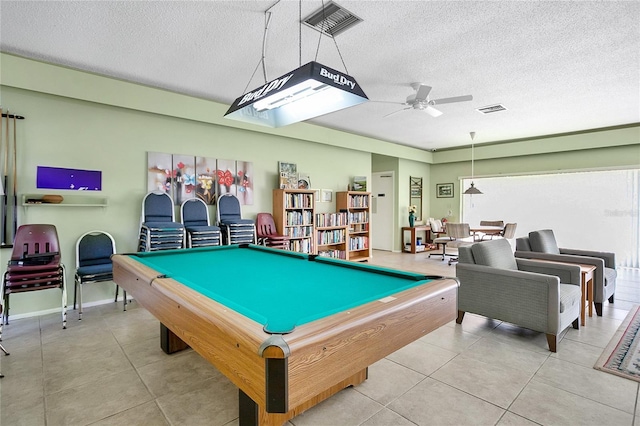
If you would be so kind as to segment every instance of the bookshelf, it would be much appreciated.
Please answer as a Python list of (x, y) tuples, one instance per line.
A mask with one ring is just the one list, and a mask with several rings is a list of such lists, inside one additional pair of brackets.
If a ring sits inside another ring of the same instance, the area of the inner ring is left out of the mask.
[(370, 213), (371, 197), (369, 192), (351, 191), (345, 191), (336, 193), (336, 206), (338, 211), (347, 213), (347, 220), (348, 224), (347, 233), (347, 259), (354, 261), (367, 261), (371, 256), (370, 233)]
[(273, 215), (278, 233), (290, 237), (290, 250), (299, 252), (312, 254), (316, 253), (315, 234), (314, 191), (307, 190), (287, 189), (273, 189)]
[(347, 245), (347, 230), (348, 226), (346, 213), (325, 213), (321, 214), (316, 214), (316, 237), (317, 255), (343, 259), (347, 259), (348, 254)]

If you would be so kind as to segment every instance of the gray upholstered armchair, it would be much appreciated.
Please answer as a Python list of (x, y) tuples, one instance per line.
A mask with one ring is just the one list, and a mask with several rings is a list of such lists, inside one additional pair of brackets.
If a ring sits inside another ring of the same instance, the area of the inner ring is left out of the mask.
[(536, 331), (545, 332), (550, 351), (556, 352), (558, 335), (571, 324), (578, 330), (581, 305), (580, 268), (576, 265), (543, 262), (515, 258), (510, 243), (505, 238), (476, 243), (469, 247), (460, 247), (456, 274), (460, 282), (458, 294), (458, 314), (457, 323), (461, 325), (465, 313), (468, 312), (507, 322)]
[(594, 302), (597, 315), (602, 317), (603, 302), (608, 299), (610, 303), (614, 303), (614, 297), (617, 273), (615, 269), (615, 253), (563, 248), (559, 248), (552, 230), (541, 230), (528, 233), (528, 237), (517, 238), (515, 257), (522, 258), (548, 260), (570, 263), (594, 265), (596, 268), (594, 278)]

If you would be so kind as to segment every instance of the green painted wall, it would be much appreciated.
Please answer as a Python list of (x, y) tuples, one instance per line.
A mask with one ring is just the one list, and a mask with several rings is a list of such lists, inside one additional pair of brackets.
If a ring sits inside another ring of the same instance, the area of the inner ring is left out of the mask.
[[(302, 123), (277, 129), (246, 125), (222, 118), (227, 105), (0, 53), (0, 102), (4, 107), (27, 118), (19, 124), (18, 147), (18, 194), (35, 193), (35, 169), (37, 165), (103, 170), (103, 190), (99, 195), (108, 198), (108, 207), (61, 207), (41, 206), (19, 207), (20, 223), (54, 223), (58, 229), (68, 276), (69, 298), (72, 302), (75, 242), (82, 233), (94, 229), (102, 229), (114, 234), (120, 251), (135, 250), (143, 196), (146, 192), (146, 151), (154, 151), (248, 161), (254, 162), (255, 205), (244, 207), (244, 216), (252, 218), (260, 211), (271, 211), (271, 192), (277, 181), (277, 161), (297, 162), (299, 171), (309, 172), (314, 188), (344, 190), (353, 175), (371, 176), (371, 171), (395, 171), (397, 189), (396, 194), (397, 214), (392, 225), (396, 242), (401, 227), (407, 224), (407, 206), (409, 202), (409, 176), (423, 176), (425, 216), (442, 217), (451, 209), (453, 219), (459, 217), (459, 178), (470, 175), (470, 150), (466, 148), (429, 152)], [(640, 127), (634, 127), (476, 147), (476, 176), (572, 169), (640, 166)], [(57, 309), (59, 296), (51, 290), (13, 297), (11, 313), (17, 315)], [(85, 290), (85, 303), (112, 298), (113, 284), (91, 284)], [(445, 182), (455, 183), (455, 198), (436, 199), (435, 184)], [(0, 250), (0, 271), (4, 270), (11, 251)], [(318, 212), (335, 211), (335, 203), (318, 203)]]
[[(19, 208), (19, 223), (53, 223), (57, 228), (67, 272), (69, 299), (72, 304), (76, 240), (82, 233), (95, 229), (107, 231), (115, 237), (118, 251), (136, 251), (142, 198), (146, 193), (146, 153), (150, 151), (239, 160), (254, 162), (254, 206), (243, 206), (243, 217), (254, 218), (257, 212), (272, 212), (272, 189), (277, 186), (277, 161), (296, 162), (300, 171), (309, 172), (314, 188), (345, 190), (353, 175), (371, 176), (371, 157), (369, 153), (306, 141), (127, 109), (7, 87), (2, 87), (3, 103), (27, 119), (18, 125), (18, 193), (58, 193), (66, 196), (78, 194), (68, 191), (36, 191), (36, 169), (38, 165), (103, 171), (103, 190), (99, 193), (86, 193), (86, 196), (108, 197), (108, 207), (64, 207), (39, 205)], [(12, 296), (10, 313), (17, 314), (47, 310), (59, 306), (59, 295), (52, 290)], [(101, 283), (85, 286), (84, 302), (103, 300), (112, 297), (113, 283)], [(319, 212), (335, 211), (335, 202), (317, 204)], [(2, 265), (3, 271), (10, 254), (9, 250), (2, 250)]]

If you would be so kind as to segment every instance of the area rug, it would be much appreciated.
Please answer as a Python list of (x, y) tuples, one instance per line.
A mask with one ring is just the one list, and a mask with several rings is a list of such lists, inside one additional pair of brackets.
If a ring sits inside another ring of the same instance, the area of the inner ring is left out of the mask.
[(623, 377), (640, 382), (640, 305), (636, 305), (631, 310), (613, 337), (594, 367), (596, 369)]

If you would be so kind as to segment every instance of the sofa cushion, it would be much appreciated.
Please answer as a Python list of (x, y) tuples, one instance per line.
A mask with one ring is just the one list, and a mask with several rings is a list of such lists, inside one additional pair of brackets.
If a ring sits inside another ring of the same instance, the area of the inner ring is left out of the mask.
[(458, 247), (458, 255), (459, 263), (474, 264), (475, 264), (475, 262), (472, 251), (470, 246), (466, 246), (462, 247)]
[(528, 237), (518, 237), (520, 238), (516, 238), (516, 251), (532, 251)]
[(560, 292), (560, 313), (561, 313), (577, 304), (579, 306), (581, 298), (581, 293), (580, 286), (568, 284), (563, 284), (561, 283), (559, 288)]
[(494, 240), (490, 240), (475, 244), (471, 248), (475, 264), (493, 267), (501, 269), (505, 269), (518, 270), (517, 265), (510, 243), (505, 239), (498, 239)]
[(552, 230), (542, 230), (538, 231), (534, 231), (529, 233), (529, 241), (532, 251), (537, 252), (553, 254), (560, 254), (559, 248), (558, 248), (555, 237)]

